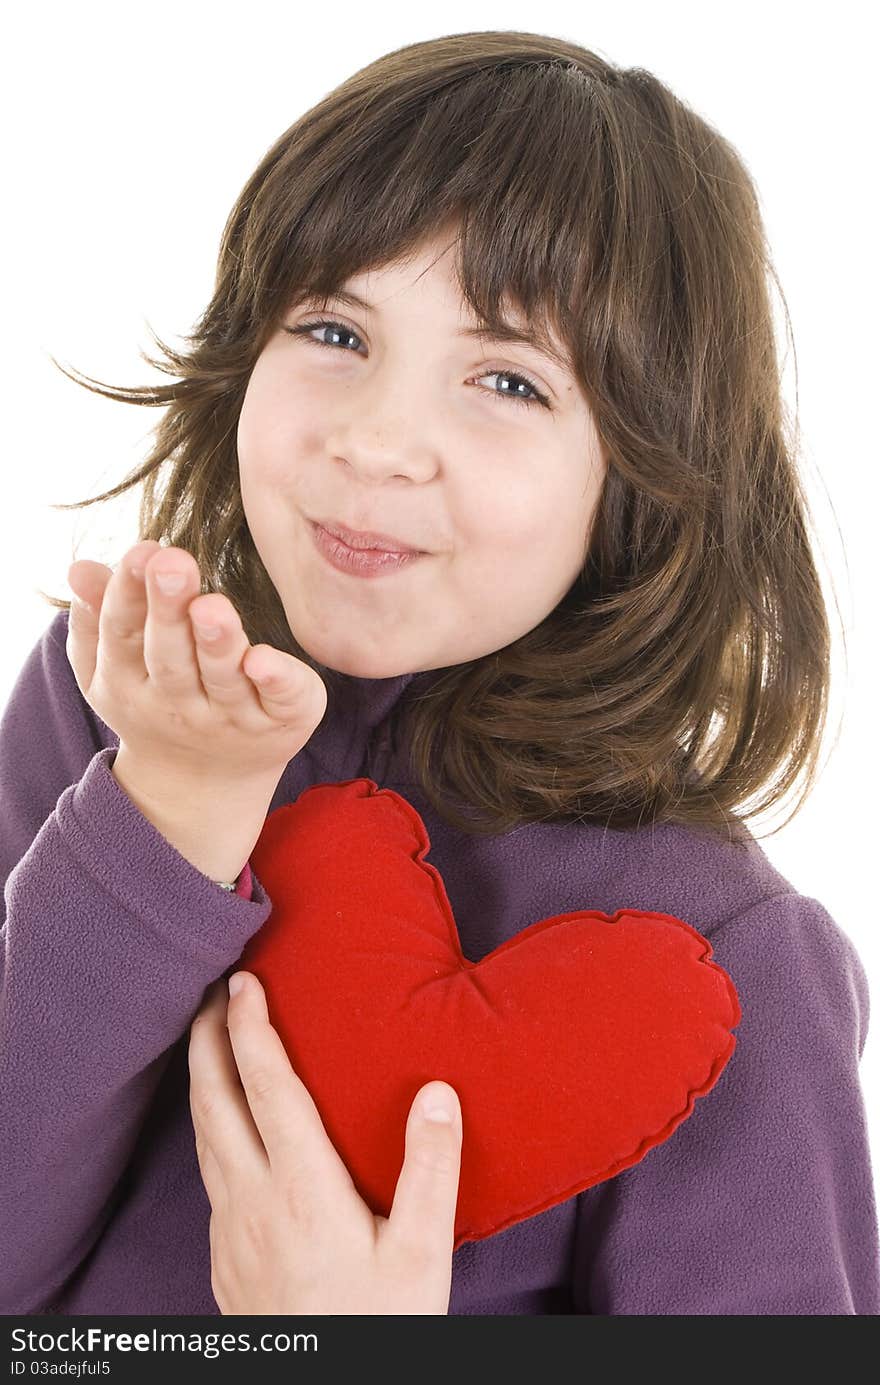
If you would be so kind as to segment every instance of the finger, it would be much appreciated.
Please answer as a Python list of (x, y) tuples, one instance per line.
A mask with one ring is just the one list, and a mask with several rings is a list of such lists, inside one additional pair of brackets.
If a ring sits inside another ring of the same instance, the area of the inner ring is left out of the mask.
[(243, 671), (254, 684), (264, 710), (275, 720), (282, 723), (316, 726), (323, 718), (327, 704), (327, 688), (318, 674), (301, 660), (262, 644), (253, 647), (244, 660)]
[[(457, 1095), (448, 1083), (437, 1081), (428, 1084), (418, 1092), (410, 1110), (406, 1129), (404, 1162), (396, 1188), (389, 1219), (388, 1234), (409, 1249), (442, 1263), (452, 1250), (460, 1171), (462, 1132), (461, 1110)], [(429, 1111), (446, 1112), (452, 1119), (445, 1121), (428, 1118)]]
[(99, 609), (106, 586), (113, 574), (111, 568), (91, 560), (78, 560), (68, 568), (68, 583), (73, 593), (74, 599), (78, 599), (81, 605), (88, 607), (95, 615)]
[(68, 629), (65, 649), (70, 664), (81, 692), (86, 693), (93, 682), (97, 660), (99, 613), (74, 592), (68, 618)]
[(223, 1213), (228, 1209), (230, 1202), (230, 1191), (214, 1154), (207, 1142), (202, 1128), (195, 1114), (193, 1114), (193, 1125), (197, 1160), (203, 1184), (213, 1212)]
[(265, 1149), (255, 1126), (240, 1080), (227, 1029), (227, 985), (222, 979), (207, 990), (206, 999), (191, 1025), (188, 1057), (190, 1081), (190, 1109), (197, 1142), (210, 1155), (206, 1161), (198, 1160), (213, 1204), (215, 1195), (228, 1196), (232, 1186), (237, 1180), (258, 1178), (267, 1175), (269, 1167)]
[[(116, 575), (111, 567), (91, 560), (76, 560), (68, 570), (68, 582), (73, 594), (69, 615), (66, 651), (81, 690), (86, 691), (92, 683), (97, 662), (101, 617), (107, 590)], [(131, 579), (125, 580), (125, 569), (133, 562), (141, 560), (159, 546), (154, 540), (148, 540), (134, 546), (126, 553), (117, 571), (123, 570), (120, 579), (127, 586), (131, 599), (138, 600), (138, 584)], [(135, 641), (141, 676), (145, 674), (140, 653), (140, 638)], [(125, 646), (127, 652), (131, 647), (131, 640), (127, 638)]]
[(115, 569), (104, 564), (88, 559), (79, 559), (70, 564), (68, 571), (68, 583), (72, 591), (95, 610), (99, 611), (108, 583), (120, 565), (124, 563), (131, 567), (138, 566), (142, 568), (148, 558), (162, 546), (155, 540), (141, 540), (129, 549)]
[(190, 1089), (189, 1100), (196, 1155), (201, 1175), (212, 1209), (218, 1209), (228, 1204), (229, 1192), (216, 1159), (208, 1144), (201, 1116), (202, 1100), (198, 1074), (201, 1070), (193, 1044), (193, 1036), (198, 1026), (203, 1026), (206, 1019), (212, 1016), (212, 1007), (216, 1006), (216, 983), (206, 991), (206, 998), (191, 1025), (189, 1052)]
[(143, 572), (151, 556), (160, 547), (152, 541), (136, 545), (126, 553), (111, 574), (106, 584), (99, 614), (99, 629), (98, 662), (108, 674), (112, 671), (123, 671), (143, 682), (147, 675), (144, 657), (144, 631), (147, 609)]
[(239, 615), (228, 599), (220, 593), (208, 593), (202, 595), (190, 604), (187, 614), (191, 624), (197, 664), (202, 688), (210, 700), (221, 704), (240, 703), (244, 696), (259, 710), (259, 703), (253, 683), (243, 670), (242, 662), (250, 646)]
[(237, 972), (243, 983), (229, 1004), (229, 1036), (244, 1091), (272, 1170), (290, 1192), (317, 1209), (329, 1205), (337, 1212), (340, 1200), (357, 1194), (354, 1183), (325, 1130), (320, 1114), (309, 1092), (295, 1072), (280, 1037), (270, 1023), (264, 989), (253, 973)]
[(201, 593), (201, 575), (196, 561), (188, 551), (176, 547), (166, 547), (147, 561), (144, 572), (144, 585), (146, 597), (146, 617), (143, 632), (143, 655), (146, 672), (153, 683), (173, 696), (205, 697), (200, 675), (191, 620), (188, 613), (189, 604)]

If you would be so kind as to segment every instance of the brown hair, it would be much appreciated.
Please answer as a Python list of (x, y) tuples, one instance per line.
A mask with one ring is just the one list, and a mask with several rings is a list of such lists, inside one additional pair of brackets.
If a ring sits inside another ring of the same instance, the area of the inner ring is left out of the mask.
[(306, 288), (326, 296), (357, 272), (403, 258), (447, 225), (457, 228), (459, 287), (477, 318), (494, 330), (506, 295), (536, 327), (548, 323), (568, 349), (609, 462), (581, 573), (562, 601), (538, 626), (501, 650), (442, 671), (426, 695), (402, 698), (397, 710), (418, 779), (435, 810), (460, 830), (483, 835), (531, 821), (577, 820), (622, 830), (649, 821), (718, 829), (738, 845), (749, 838), (735, 809), (765, 789), (750, 815), (773, 805), (805, 773), (798, 811), (813, 785), (828, 706), (831, 634), (807, 530), (808, 509), (795, 464), (796, 446), (783, 404), (767, 279), (773, 272), (752, 180), (734, 148), (647, 70), (617, 67), (566, 40), (526, 32), (459, 33), (402, 47), (358, 71), (294, 123), (269, 149), (243, 189), (224, 227), (212, 299), (181, 352), (157, 341), (167, 361), (141, 356), (177, 383), (126, 388), (68, 376), (110, 399), (164, 408), (147, 461), (108, 492), (60, 510), (100, 503), (143, 483), (138, 536), (182, 547), (197, 559), (205, 591), (221, 591), (232, 600), (251, 644), (266, 642), (327, 673), (297, 643), (245, 523), (238, 478), (236, 428), (250, 372), (289, 304)]

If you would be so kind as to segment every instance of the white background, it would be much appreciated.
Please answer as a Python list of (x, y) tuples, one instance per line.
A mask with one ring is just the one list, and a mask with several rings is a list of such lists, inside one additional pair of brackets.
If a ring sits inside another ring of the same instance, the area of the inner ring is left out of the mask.
[[(837, 598), (847, 629), (849, 668), (839, 648), (823, 775), (807, 805), (791, 824), (761, 845), (798, 890), (821, 901), (857, 946), (875, 998), (880, 996), (880, 971), (875, 886), (876, 706), (877, 402), (876, 81), (866, 5), (844, 2), (827, 9), (790, 4), (578, 3), (446, 3), (436, 17), (425, 7), (339, 5), (309, 8), (289, 3), (157, 3), (18, 6), (9, 25), (0, 94), (3, 120), (3, 476), (3, 638), (0, 644), (0, 705), (4, 705), (23, 661), (55, 613), (37, 594), (37, 587), (67, 597), (66, 570), (76, 556), (114, 564), (137, 537), (134, 498), (64, 515), (48, 508), (105, 490), (145, 456), (157, 412), (106, 401), (69, 382), (47, 356), (117, 385), (165, 380), (138, 357), (153, 349), (145, 323), (177, 345), (209, 300), (222, 225), (243, 184), (275, 137), (338, 83), (379, 55), (416, 40), (476, 29), (515, 28), (568, 38), (621, 65), (648, 67), (734, 144), (757, 182), (770, 243), (792, 319), (805, 478), (821, 541), (819, 557), (830, 602)], [(861, 1068), (876, 1173), (880, 1162), (880, 1016), (871, 1031)], [(794, 361), (787, 350), (785, 393), (795, 408)]]

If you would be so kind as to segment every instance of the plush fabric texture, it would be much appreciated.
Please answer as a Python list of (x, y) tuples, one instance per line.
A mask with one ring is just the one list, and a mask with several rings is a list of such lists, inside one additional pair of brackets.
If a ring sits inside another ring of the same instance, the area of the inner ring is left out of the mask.
[(422, 817), (403, 796), (363, 778), (313, 787), (268, 817), (251, 860), (273, 903), (270, 916), (245, 949), (240, 965), (258, 976), (266, 991), (269, 1014), (295, 1069), (314, 1099), (330, 1138), (373, 1212), (389, 1215), (403, 1159), (407, 1116), (418, 1088), (431, 1079), (447, 1080), (459, 1094), (464, 1131), (454, 1245), (490, 1236), (621, 1172), (669, 1137), (713, 1086), (735, 1048), (740, 1009), (733, 981), (713, 960), (711, 944), (686, 922), (665, 914), (636, 910), (568, 912), (535, 922), (475, 963), (465, 958), (441, 874), (425, 858), (431, 845)]

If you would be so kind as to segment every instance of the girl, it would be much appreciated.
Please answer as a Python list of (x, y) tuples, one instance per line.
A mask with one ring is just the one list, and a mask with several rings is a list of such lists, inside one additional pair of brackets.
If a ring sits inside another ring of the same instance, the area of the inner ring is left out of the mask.
[[(867, 979), (852, 943), (819, 902), (801, 894), (772, 866), (736, 809), (765, 810), (804, 776), (803, 802), (815, 777), (828, 699), (830, 633), (782, 403), (768, 291), (769, 260), (754, 187), (734, 148), (645, 70), (618, 68), (564, 39), (489, 31), (412, 44), (359, 71), (280, 137), (245, 186), (224, 230), (214, 295), (183, 354), (163, 347), (176, 383), (102, 395), (165, 408), (149, 460), (97, 502), (143, 482), (140, 538), (113, 570), (81, 560), (69, 576), (85, 607), (65, 602), (26, 662), (0, 725), (0, 827), (5, 887), (0, 1310), (7, 1313), (432, 1312), (459, 1314), (877, 1314), (877, 1224), (858, 1064), (867, 1034)], [(385, 1226), (369, 1223), (272, 1028), (255, 978), (226, 1006), (221, 986), (272, 907), (248, 858), (267, 815), (313, 785), (363, 776), (400, 792), (423, 816), (467, 957), (474, 962), (535, 921), (572, 910), (652, 909), (686, 920), (707, 937), (742, 1002), (736, 1050), (712, 1092), (668, 1139), (620, 1174), (450, 1255), (457, 1155), (468, 1118), (442, 1079), (419, 1094), (447, 1098), (454, 1121), (428, 1152), (447, 1178), (419, 1178), (427, 1129), (413, 1103), (396, 1208)], [(368, 1264), (381, 1282), (369, 1304), (348, 1292)]]

